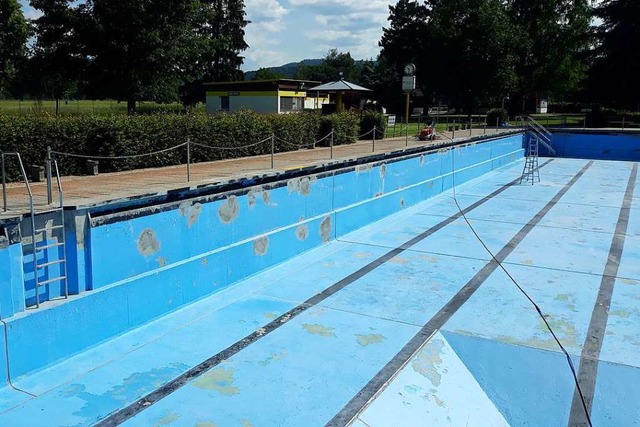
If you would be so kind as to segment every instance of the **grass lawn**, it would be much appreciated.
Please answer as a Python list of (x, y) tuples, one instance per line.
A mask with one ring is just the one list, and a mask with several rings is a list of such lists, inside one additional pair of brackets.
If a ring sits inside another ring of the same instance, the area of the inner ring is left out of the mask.
[[(59, 106), (61, 115), (101, 115), (118, 113), (127, 114), (127, 106), (126, 102), (120, 102), (112, 100), (71, 100), (67, 101), (61, 100)], [(44, 113), (55, 114), (55, 101), (51, 100), (36, 101), (34, 100), (0, 100), (0, 114), (19, 114)], [(159, 104), (152, 102), (140, 102), (137, 106), (138, 111), (178, 112), (183, 111), (183, 107), (180, 103), (166, 104)], [(204, 111), (204, 105), (201, 104), (196, 107), (196, 111)]]
[[(407, 128), (404, 123), (398, 123), (394, 126), (387, 127), (385, 134), (385, 138), (400, 137), (404, 136)], [(417, 123), (409, 123), (408, 128), (408, 134), (410, 137), (414, 137), (418, 135), (425, 125), (424, 123)], [(453, 126), (453, 119), (446, 121), (442, 118), (442, 122), (436, 123), (436, 132), (443, 132), (448, 131), (451, 126)], [(468, 132), (468, 123), (456, 121), (457, 128), (456, 133), (461, 131), (460, 136), (462, 136), (464, 132)], [(472, 124), (473, 129), (482, 129), (484, 126), (484, 116), (481, 118), (474, 118)]]

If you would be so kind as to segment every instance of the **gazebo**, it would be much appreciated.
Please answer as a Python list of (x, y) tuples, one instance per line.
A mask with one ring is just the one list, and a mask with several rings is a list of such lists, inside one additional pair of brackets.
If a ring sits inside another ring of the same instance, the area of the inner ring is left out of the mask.
[(324, 92), (332, 94), (336, 94), (336, 111), (338, 112), (343, 111), (343, 96), (345, 93), (356, 92), (371, 92), (371, 90), (347, 81), (342, 78), (340, 80), (334, 81), (307, 89), (308, 92)]

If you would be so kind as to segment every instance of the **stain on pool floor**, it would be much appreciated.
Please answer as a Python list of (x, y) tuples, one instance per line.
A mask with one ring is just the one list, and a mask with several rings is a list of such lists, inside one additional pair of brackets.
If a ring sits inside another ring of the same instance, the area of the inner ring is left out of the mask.
[[(535, 309), (488, 254), (462, 218), (450, 194), (442, 194), (254, 276), (216, 294), (47, 369), (14, 381), (14, 386), (35, 396), (7, 388), (0, 389), (0, 425), (245, 426), (353, 425), (357, 426), (510, 425), (579, 425), (582, 416), (574, 401), (575, 385), (568, 364)], [(474, 228), (503, 265), (538, 304), (576, 366), (594, 426), (631, 426), (640, 423), (640, 254), (640, 186), (637, 163), (556, 159), (544, 163), (541, 183), (516, 185), (522, 166), (521, 161), (457, 188), (457, 198)]]

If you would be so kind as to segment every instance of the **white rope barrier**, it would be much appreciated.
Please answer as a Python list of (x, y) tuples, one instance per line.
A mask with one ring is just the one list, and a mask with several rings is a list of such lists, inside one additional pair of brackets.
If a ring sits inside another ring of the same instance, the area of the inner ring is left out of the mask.
[(51, 154), (54, 154), (62, 156), (78, 158), (85, 159), (114, 160), (129, 159), (151, 156), (164, 153), (178, 149), (187, 145), (187, 143), (183, 143), (178, 145), (165, 149), (149, 153), (131, 155), (119, 156), (101, 156), (85, 155), (55, 151), (51, 151)]
[(257, 146), (271, 140), (271, 136), (261, 141), (243, 146), (222, 147), (216, 146), (211, 146), (204, 144), (192, 142), (190, 143), (191, 145), (198, 146), (204, 148), (216, 150), (233, 150), (249, 148)]

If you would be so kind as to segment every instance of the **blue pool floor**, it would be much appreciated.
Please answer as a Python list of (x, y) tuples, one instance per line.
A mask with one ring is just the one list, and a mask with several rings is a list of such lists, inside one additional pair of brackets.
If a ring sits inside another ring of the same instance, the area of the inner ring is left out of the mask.
[[(499, 268), (466, 225), (449, 193), (428, 200), (239, 283), (223, 291), (44, 370), (14, 381), (14, 385), (32, 395), (8, 388), (0, 389), (0, 426), (90, 425), (106, 418), (110, 425), (147, 426), (293, 426), (350, 423), (357, 426), (436, 425), (565, 425), (575, 419), (574, 382), (566, 360), (532, 305)], [(640, 424), (640, 264), (640, 185), (636, 163), (554, 159), (541, 168), (542, 183), (506, 185), (521, 174), (520, 162), (458, 187), (457, 199), (478, 234), (498, 257), (504, 256), (504, 266), (538, 304), (582, 375), (588, 360), (582, 352), (586, 342), (592, 341), (594, 308), (602, 303), (604, 272), (614, 271), (610, 308), (598, 319), (605, 323), (592, 387), (584, 386), (592, 397), (592, 424), (623, 426)], [(169, 390), (162, 387), (222, 351), (221, 359)], [(156, 397), (146, 402), (138, 399), (151, 394)], [(133, 404), (134, 412), (122, 411)], [(280, 318), (291, 310), (296, 314)], [(228, 351), (235, 344), (240, 351)]]

